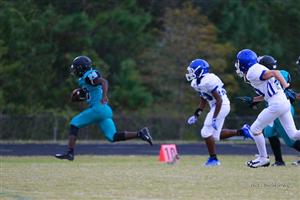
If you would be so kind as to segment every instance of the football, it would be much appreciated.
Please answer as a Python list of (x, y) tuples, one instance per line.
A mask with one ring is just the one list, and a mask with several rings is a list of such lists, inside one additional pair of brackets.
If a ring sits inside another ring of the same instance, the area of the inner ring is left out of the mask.
[(86, 98), (86, 93), (84, 89), (80, 88), (77, 88), (72, 91), (71, 100), (74, 101), (84, 101)]

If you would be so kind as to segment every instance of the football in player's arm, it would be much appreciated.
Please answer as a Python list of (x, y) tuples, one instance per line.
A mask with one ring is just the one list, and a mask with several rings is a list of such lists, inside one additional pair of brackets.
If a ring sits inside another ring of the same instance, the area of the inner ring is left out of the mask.
[(151, 145), (153, 145), (151, 136), (148, 128), (146, 127), (134, 132), (126, 131), (118, 132), (112, 117), (113, 117), (113, 113), (110, 106), (108, 104), (108, 98), (107, 94), (108, 90), (108, 84), (107, 80), (102, 77), (99, 71), (92, 68), (92, 62), (90, 58), (86, 56), (77, 56), (73, 61), (71, 67), (71, 72), (79, 78), (78, 80), (79, 88), (73, 90), (71, 97), (71, 101), (86, 101), (89, 107), (77, 115), (71, 120), (70, 125), (69, 135), (68, 148), (66, 152), (61, 154), (56, 154), (55, 157), (59, 159), (66, 159), (71, 161), (74, 160), (74, 150), (76, 142), (79, 129), (92, 124), (97, 124), (99, 128), (104, 135), (107, 140), (111, 142), (115, 142), (138, 138), (147, 142)]

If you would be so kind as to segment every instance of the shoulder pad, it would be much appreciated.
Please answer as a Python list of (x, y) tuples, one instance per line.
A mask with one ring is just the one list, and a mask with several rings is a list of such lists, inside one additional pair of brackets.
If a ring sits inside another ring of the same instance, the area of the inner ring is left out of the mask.
[(94, 80), (101, 77), (100, 73), (98, 71), (94, 70), (92, 71), (85, 77), (85, 81), (89, 84), (92, 85), (96, 85), (94, 82)]

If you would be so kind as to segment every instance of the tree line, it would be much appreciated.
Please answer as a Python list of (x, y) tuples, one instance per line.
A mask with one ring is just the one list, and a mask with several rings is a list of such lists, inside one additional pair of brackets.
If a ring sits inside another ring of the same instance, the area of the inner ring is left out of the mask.
[[(70, 92), (77, 87), (75, 77), (70, 76), (69, 67), (74, 57), (81, 55), (86, 55), (93, 59), (93, 65), (109, 82), (109, 92), (110, 102), (116, 113), (128, 114), (132, 112), (143, 115), (162, 114), (177, 116), (193, 111), (198, 104), (198, 98), (185, 79), (186, 68), (192, 59), (201, 57), (207, 60), (211, 66), (211, 70), (222, 78), (230, 98), (234, 101), (234, 97), (241, 95), (254, 95), (252, 89), (235, 75), (234, 64), (236, 53), (242, 48), (251, 48), (260, 55), (270, 54), (278, 60), (279, 68), (288, 70), (292, 76), (294, 88), (300, 88), (300, 81), (295, 62), (300, 53), (300, 0), (252, 0), (248, 1), (244, 0), (152, 0), (148, 1), (136, 0), (71, 0), (67, 1), (53, 0), (13, 0), (0, 2), (0, 112), (6, 114), (32, 114), (50, 111), (64, 115), (78, 111), (78, 107), (70, 102)], [(232, 103), (232, 115), (244, 115), (245, 111), (237, 108), (242, 104)], [(254, 112), (249, 109), (250, 114)]]

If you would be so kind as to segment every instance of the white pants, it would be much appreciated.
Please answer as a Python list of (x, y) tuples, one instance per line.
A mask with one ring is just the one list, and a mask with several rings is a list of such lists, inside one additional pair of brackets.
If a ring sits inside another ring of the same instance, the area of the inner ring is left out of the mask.
[(216, 119), (217, 130), (212, 127), (212, 120), (215, 109), (215, 106), (211, 108), (205, 119), (203, 128), (201, 130), (201, 135), (203, 138), (207, 138), (211, 136), (213, 136), (213, 137), (215, 140), (216, 141), (220, 140), (220, 135), (226, 116), (229, 114), (230, 110), (230, 104), (222, 104), (221, 110), (220, 111)]
[(258, 116), (254, 123), (252, 124), (250, 129), (253, 134), (257, 134), (262, 133), (262, 130), (270, 124), (278, 117), (284, 129), (289, 137), (294, 140), (299, 140), (300, 138), (300, 130), (297, 130), (295, 125), (294, 120), (290, 111), (290, 106), (291, 106), (289, 101), (283, 101), (285, 102), (280, 102), (270, 103), (268, 107), (263, 110)]

